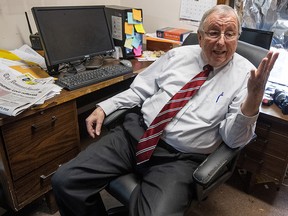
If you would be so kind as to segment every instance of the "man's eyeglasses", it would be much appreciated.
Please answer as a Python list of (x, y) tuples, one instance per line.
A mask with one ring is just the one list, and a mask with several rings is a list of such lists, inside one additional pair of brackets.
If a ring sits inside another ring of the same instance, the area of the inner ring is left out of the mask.
[(209, 38), (214, 39), (219, 39), (223, 33), (225, 38), (227, 40), (233, 40), (237, 38), (238, 37), (238, 33), (236, 33), (232, 31), (222, 32), (213, 30), (209, 30), (211, 31), (204, 32)]

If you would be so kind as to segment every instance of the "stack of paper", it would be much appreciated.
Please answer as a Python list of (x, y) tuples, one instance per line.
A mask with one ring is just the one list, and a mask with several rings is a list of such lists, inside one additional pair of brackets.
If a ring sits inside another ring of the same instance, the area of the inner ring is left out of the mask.
[(19, 49), (11, 51), (0, 50), (0, 113), (9, 116), (15, 116), (31, 106), (43, 104), (48, 99), (55, 96), (56, 94), (60, 94), (62, 88), (54, 84), (54, 78), (49, 76), (40, 65), (45, 66), (45, 62), (43, 57), (33, 50), (26, 44)]

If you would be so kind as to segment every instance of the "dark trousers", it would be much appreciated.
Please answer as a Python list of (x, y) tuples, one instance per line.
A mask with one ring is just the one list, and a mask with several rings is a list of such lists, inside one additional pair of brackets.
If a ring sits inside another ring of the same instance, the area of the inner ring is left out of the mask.
[(189, 205), (192, 198), (192, 191), (191, 187), (193, 182), (192, 174), (200, 162), (205, 159), (205, 155), (189, 154), (181, 153), (161, 141), (155, 150), (151, 159), (145, 166), (137, 167), (135, 161), (135, 148), (137, 141), (131, 137), (123, 127), (118, 126), (107, 135), (103, 136), (100, 140), (90, 145), (75, 158), (60, 167), (54, 175), (52, 179), (52, 185), (61, 216), (96, 216), (106, 216), (105, 208), (101, 199), (99, 192), (106, 187), (109, 182), (116, 177), (127, 173), (134, 172), (138, 173), (142, 178), (141, 184), (136, 188), (131, 197), (129, 207), (131, 216), (179, 216), (184, 214), (185, 210)]

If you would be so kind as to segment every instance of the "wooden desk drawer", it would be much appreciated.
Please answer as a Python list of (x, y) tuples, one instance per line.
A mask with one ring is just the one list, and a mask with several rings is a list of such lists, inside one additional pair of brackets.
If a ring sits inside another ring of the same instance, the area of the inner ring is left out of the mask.
[(256, 131), (258, 136), (258, 134), (263, 137), (268, 137), (269, 133), (272, 132), (279, 134), (288, 138), (288, 133), (287, 129), (288, 125), (288, 122), (285, 122), (279, 121), (276, 119), (266, 119), (261, 118), (261, 114), (259, 118), (257, 121)]
[(255, 131), (257, 135), (257, 137), (266, 138), (267, 138), (271, 129), (271, 125), (270, 123), (266, 123), (262, 121), (257, 121), (257, 126)]
[(276, 157), (283, 160), (286, 160), (288, 156), (288, 141), (287, 137), (285, 137), (279, 134), (275, 133), (271, 131), (269, 134), (269, 138), (268, 136), (267, 138), (260, 136), (259, 137), (257, 133), (257, 138), (256, 142), (252, 143), (247, 146), (248, 149), (252, 149), (256, 151), (263, 152), (264, 152), (269, 155)]
[(9, 159), (11, 173), (14, 180), (18, 179), (47, 163), (62, 155), (78, 146), (79, 148), (79, 135), (77, 115), (75, 102), (71, 101), (71, 102), (59, 105), (33, 115), (16, 122), (4, 125), (2, 128), (3, 137), (6, 147), (7, 155)]
[(51, 178), (59, 166), (64, 163), (75, 157), (78, 154), (79, 150), (78, 148), (75, 148), (63, 155), (55, 159), (36, 170), (31, 173), (30, 173), (14, 182), (14, 188), (17, 199), (19, 206), (24, 206), (39, 197), (44, 194), (48, 191), (51, 190)]
[(287, 162), (278, 158), (276, 158), (268, 154), (266, 154), (262, 152), (255, 151), (251, 149), (244, 149), (242, 152), (240, 157), (238, 163), (240, 167), (246, 169), (246, 170), (255, 174), (263, 174), (271, 177), (280, 181), (283, 175), (283, 170), (287, 170), (286, 169)]
[(288, 140), (288, 129), (287, 131), (288, 126), (288, 122), (284, 123), (283, 122), (279, 122), (276, 121), (271, 123), (272, 124), (271, 131), (281, 135), (287, 138)]
[(269, 135), (269, 144), (267, 147), (266, 153), (277, 157), (284, 160), (287, 160), (288, 156), (288, 137), (278, 133), (276, 133), (273, 131), (271, 131)]

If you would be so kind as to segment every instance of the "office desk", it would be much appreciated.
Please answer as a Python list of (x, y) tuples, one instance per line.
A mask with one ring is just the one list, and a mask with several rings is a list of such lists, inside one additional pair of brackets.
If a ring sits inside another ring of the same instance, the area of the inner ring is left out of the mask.
[(239, 167), (247, 170), (250, 177), (247, 187), (248, 192), (253, 189), (253, 185), (257, 183), (274, 182), (278, 185), (278, 190), (283, 182), (283, 181), (286, 174), (288, 161), (288, 115), (283, 115), (280, 109), (275, 105), (269, 106), (271, 107), (263, 106), (261, 108), (261, 112), (259, 118), (257, 122), (256, 130), (257, 138), (256, 142), (252, 143), (245, 147), (241, 153), (238, 163)]
[(38, 198), (44, 195), (46, 196), (47, 203), (53, 213), (57, 210), (56, 204), (52, 194), (50, 181), (53, 174), (59, 166), (76, 156), (80, 150), (80, 141), (78, 121), (78, 115), (90, 109), (94, 109), (97, 100), (102, 100), (114, 94), (127, 88), (137, 73), (150, 64), (150, 62), (140, 62), (133, 60), (133, 67), (134, 73), (129, 74), (83, 88), (72, 91), (62, 90), (61, 94), (54, 97), (46, 101), (44, 105), (27, 110), (15, 117), (8, 117), (0, 116), (0, 128), (1, 132), (0, 149), (0, 178), (2, 190), (0, 192), (4, 193), (5, 201), (12, 210), (17, 211)]

